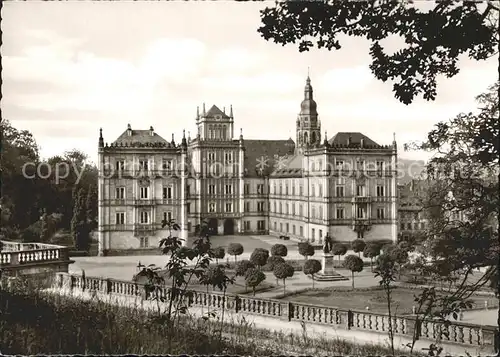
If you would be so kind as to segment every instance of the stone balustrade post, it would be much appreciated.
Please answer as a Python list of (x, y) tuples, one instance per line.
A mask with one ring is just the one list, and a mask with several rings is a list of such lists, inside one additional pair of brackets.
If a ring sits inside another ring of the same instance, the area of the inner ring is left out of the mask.
[(237, 295), (236, 294), (235, 301), (235, 312), (238, 313), (241, 309), (241, 298)]
[(106, 293), (109, 294), (112, 292), (112, 282), (109, 278), (107, 279), (106, 280)]
[(347, 325), (346, 327), (349, 331), (354, 325), (354, 313), (350, 310), (348, 310), (347, 313)]
[(289, 302), (287, 306), (287, 313), (288, 321), (291, 321), (294, 315), (294, 304), (293, 306), (292, 302)]

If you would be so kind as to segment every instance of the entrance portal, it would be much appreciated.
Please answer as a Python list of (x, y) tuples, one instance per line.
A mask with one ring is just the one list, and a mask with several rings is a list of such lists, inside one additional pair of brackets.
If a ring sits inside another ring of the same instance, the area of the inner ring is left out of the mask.
[(212, 218), (208, 220), (208, 234), (211, 235), (217, 235), (218, 231), (218, 221), (216, 218)]
[(234, 233), (234, 219), (229, 219), (231, 218), (224, 220), (224, 235), (233, 235)]

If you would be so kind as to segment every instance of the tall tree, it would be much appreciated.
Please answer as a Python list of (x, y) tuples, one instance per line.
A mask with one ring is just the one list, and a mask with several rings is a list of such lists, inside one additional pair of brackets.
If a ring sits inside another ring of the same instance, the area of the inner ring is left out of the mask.
[[(4, 229), (23, 229), (29, 226), (34, 222), (38, 221), (40, 214), (40, 207), (37, 198), (37, 186), (40, 181), (36, 174), (36, 167), (39, 162), (39, 148), (32, 134), (26, 130), (19, 130), (13, 127), (9, 121), (4, 119), (0, 122), (0, 126), (2, 154), (1, 166), (2, 186), (2, 196), (0, 200), (2, 205), (2, 209), (8, 209), (9, 215), (2, 215), (2, 226)], [(26, 163), (31, 165), (26, 167), (23, 173), (23, 168)]]
[[(437, 153), (427, 165), (428, 185), (427, 194), (422, 199), (422, 206), (429, 222), (422, 251), (425, 258), (433, 259), (436, 264), (424, 265), (424, 270), (432, 277), (458, 277), (457, 289), (440, 300), (441, 307), (434, 314), (438, 317), (444, 318), (453, 313), (478, 289), (495, 279), (498, 269), (499, 242), (498, 227), (499, 209), (500, 211), (498, 170), (499, 160), (499, 147), (498, 138), (500, 134), (499, 111), (498, 82), (477, 98), (479, 105), (478, 111), (465, 114), (460, 114), (449, 121), (438, 123), (424, 143), (410, 143), (406, 149), (423, 149)], [(479, 279), (469, 279), (472, 274), (476, 274), (476, 268), (490, 267)]]
[(90, 231), (89, 226), (86, 215), (87, 211), (85, 205), (85, 200), (86, 196), (85, 191), (81, 188), (77, 186), (73, 192), (74, 206), (73, 213), (73, 217), (71, 223), (71, 230), (74, 241), (75, 247), (78, 250), (87, 250), (90, 246), (90, 236), (89, 238)]
[[(276, 2), (275, 7), (268, 7), (261, 11), (262, 26), (257, 30), (265, 40), (271, 40), (282, 45), (298, 43), (299, 52), (307, 51), (315, 45), (320, 49), (337, 50), (341, 48), (338, 34), (365, 38), (371, 42), (369, 53), (373, 59), (369, 67), (376, 78), (383, 81), (394, 80), (393, 90), (396, 98), (406, 104), (411, 104), (415, 97), (422, 95), (425, 100), (434, 100), (437, 93), (436, 79), (440, 74), (451, 78), (459, 72), (458, 61), (463, 54), (474, 60), (484, 60), (498, 52), (499, 37), (498, 26), (498, 18), (500, 7), (497, 0), (484, 3), (443, 1), (434, 3), (430, 11), (426, 10), (427, 5), (422, 2), (404, 1), (328, 1), (294, 1)], [(391, 54), (384, 50), (381, 42), (395, 34), (404, 40), (405, 46)]]

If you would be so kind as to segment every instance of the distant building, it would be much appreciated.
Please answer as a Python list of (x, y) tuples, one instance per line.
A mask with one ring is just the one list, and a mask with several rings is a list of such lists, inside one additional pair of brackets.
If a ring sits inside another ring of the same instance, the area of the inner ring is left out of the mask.
[(207, 112), (204, 105), (196, 114), (197, 132), (193, 139), (184, 135), (180, 143), (175, 142), (173, 135), (170, 142), (156, 133), (152, 127), (148, 130), (135, 130), (129, 126), (120, 137), (110, 144), (105, 144), (101, 131), (99, 139), (98, 159), (99, 171), (99, 252), (104, 255), (111, 250), (138, 248), (157, 248), (159, 239), (166, 236), (166, 230), (161, 228), (161, 221), (173, 219), (183, 227), (179, 233), (185, 240), (202, 220), (208, 221), (212, 234), (267, 234), (284, 235), (321, 244), (327, 232), (337, 241), (351, 241), (357, 239), (397, 241), (397, 146), (394, 138), (392, 145), (379, 145), (363, 134), (341, 132), (329, 139), (321, 137), (321, 126), (310, 80), (307, 78), (301, 109), (296, 122), (296, 144), (291, 138), (287, 140), (245, 140), (241, 132), (238, 139), (234, 139), (234, 120), (232, 106), (228, 113), (214, 105)]
[(423, 210), (422, 201), (424, 197), (423, 195), (428, 184), (423, 180), (417, 180), (413, 179), (409, 182), (402, 185), (398, 185), (399, 202), (398, 211), (398, 217), (399, 227), (398, 234), (399, 240), (407, 240), (412, 237), (418, 236), (428, 228), (428, 221)]

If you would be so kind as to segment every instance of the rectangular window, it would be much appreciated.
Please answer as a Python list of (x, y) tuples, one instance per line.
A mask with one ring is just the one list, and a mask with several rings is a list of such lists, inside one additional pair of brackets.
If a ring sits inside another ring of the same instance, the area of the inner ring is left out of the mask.
[(227, 163), (231, 163), (233, 161), (233, 157), (232, 152), (226, 152), (225, 155), (225, 162)]
[(170, 211), (165, 211), (167, 212), (163, 212), (163, 221), (168, 222), (172, 221), (172, 212)]
[(299, 195), (302, 196), (303, 196), (303, 187), (301, 184), (299, 187)]
[(232, 194), (232, 185), (228, 184), (226, 185), (225, 186), (225, 194)]
[(273, 212), (276, 213), (277, 213), (276, 206), (276, 202), (273, 202)]
[(292, 227), (292, 231), (295, 236), (296, 233), (296, 227), (294, 224)]
[(316, 216), (316, 210), (315, 206), (312, 206), (311, 211), (312, 214), (310, 215), (313, 217), (310, 217), (314, 219), (318, 218)]
[(289, 223), (286, 223), (286, 233), (289, 233)]
[(290, 204), (286, 203), (285, 208), (285, 214), (288, 215), (289, 213), (289, 205)]
[(279, 194), (282, 195), (283, 193), (283, 188), (281, 183), (280, 182), (279, 189)]
[(313, 227), (311, 230), (311, 241), (314, 242), (315, 240), (315, 230)]
[(139, 166), (140, 170), (147, 171), (148, 169), (148, 160), (139, 160)]
[(323, 206), (319, 206), (319, 219), (322, 220), (323, 218)]
[(140, 187), (140, 198), (143, 199), (148, 199), (149, 195), (149, 187)]
[(125, 187), (117, 187), (115, 191), (115, 198), (118, 199), (125, 199)]
[(262, 184), (258, 184), (257, 187), (257, 194), (264, 194), (264, 185)]
[(377, 219), (384, 219), (385, 217), (385, 212), (384, 208), (378, 208), (377, 211)]
[(279, 213), (282, 214), (283, 212), (282, 208), (282, 204), (280, 201), (279, 206)]
[(377, 196), (379, 197), (383, 197), (384, 195), (384, 186), (382, 185), (377, 185)]
[(302, 204), (299, 204), (299, 216), (302, 217), (303, 215), (303, 208)]
[(141, 224), (145, 224), (149, 223), (149, 212), (147, 211), (141, 211), (140, 214), (140, 222)]
[(344, 190), (344, 186), (336, 186), (336, 197), (344, 197), (345, 193)]
[(319, 230), (318, 234), (319, 236), (319, 240), (321, 241), (323, 237), (323, 233), (322, 230)]
[(171, 170), (172, 168), (172, 160), (166, 159), (162, 159), (162, 169), (165, 170)]
[(295, 185), (292, 185), (292, 196), (295, 196), (296, 192), (295, 189)]
[(232, 203), (226, 203), (225, 206), (226, 212), (232, 212)]
[(363, 185), (357, 185), (357, 191), (356, 189), (357, 195), (358, 196), (364, 196), (365, 194), (365, 186)]
[(250, 231), (250, 223), (252, 222), (248, 221), (244, 221), (244, 227), (245, 231)]
[(210, 213), (214, 213), (215, 211), (215, 203), (209, 203), (209, 211)]
[(250, 191), (250, 186), (249, 184), (245, 184), (244, 187), (244, 194), (247, 194), (248, 195)]
[(336, 211), (336, 215), (337, 219), (344, 219), (344, 209), (342, 208), (337, 208)]
[(315, 197), (315, 186), (314, 182), (311, 186), (311, 196), (314, 197)]
[(376, 164), (376, 169), (378, 172), (382, 172), (384, 168), (384, 162), (382, 161), (377, 161)]
[(277, 231), (277, 222), (274, 222), (274, 231)]
[(405, 230), (405, 224), (404, 223), (400, 223), (400, 230)]
[(248, 202), (245, 202), (244, 207), (245, 208), (245, 212), (250, 212), (250, 202), (246, 201)]
[(257, 204), (257, 208), (258, 212), (264, 212), (264, 206), (265, 202), (258, 202)]
[(285, 185), (285, 195), (289, 196), (288, 195), (289, 193), (289, 189), (288, 185)]
[(319, 191), (318, 193), (319, 197), (323, 197), (323, 188), (322, 184), (318, 184), (318, 191)]
[(208, 155), (208, 161), (215, 161), (215, 152), (209, 152)]
[(117, 161), (116, 162), (116, 171), (123, 171), (125, 168), (125, 164), (124, 160), (119, 160)]
[(357, 212), (357, 218), (363, 219), (364, 217), (365, 219), (365, 209), (362, 207), (358, 207)]
[(216, 186), (212, 184), (210, 185), (209, 186), (209, 194), (212, 195), (216, 194)]
[(283, 223), (280, 223), (280, 232), (283, 232)]
[(145, 236), (141, 237), (140, 238), (140, 248), (145, 248), (149, 247), (149, 237)]
[(116, 214), (116, 225), (124, 225), (125, 223), (125, 213), (123, 212), (119, 212), (117, 213)]
[(303, 226), (300, 226), (299, 229), (300, 236), (303, 237), (304, 236), (303, 231)]
[(264, 220), (261, 220), (257, 221), (257, 228), (259, 231), (264, 230), (265, 230), (265, 222)]
[(172, 199), (172, 186), (164, 186), (163, 188), (163, 192), (162, 192), (164, 200), (165, 199)]
[(191, 203), (187, 203), (186, 206), (187, 206), (186, 209), (187, 207), (187, 212), (188, 214), (191, 213)]
[(294, 215), (295, 217), (296, 213), (296, 208), (295, 203), (292, 203), (292, 215)]

